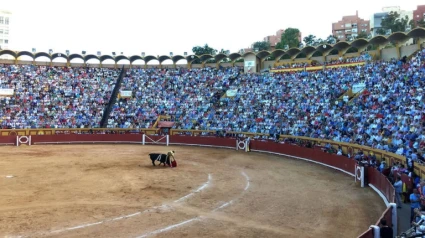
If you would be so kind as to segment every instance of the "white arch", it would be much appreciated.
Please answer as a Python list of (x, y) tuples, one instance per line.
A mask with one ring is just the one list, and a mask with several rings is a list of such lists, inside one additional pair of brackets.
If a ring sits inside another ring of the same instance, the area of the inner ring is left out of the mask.
[(187, 60), (185, 59), (181, 59), (177, 61), (176, 64), (177, 65), (187, 65)]
[(83, 59), (79, 58), (75, 58), (71, 60), (70, 59), (70, 63), (75, 63), (80, 64), (84, 63)]
[(115, 63), (115, 61), (111, 59), (105, 59), (102, 63), (102, 64), (109, 65), (114, 65)]
[(44, 56), (40, 56), (36, 58), (35, 61), (38, 62), (45, 62), (50, 63), (50, 59), (48, 57)]
[(134, 61), (133, 60), (132, 65), (139, 65), (144, 66), (145, 65), (145, 61), (140, 59), (138, 59)]
[(116, 64), (121, 65), (130, 65), (130, 61), (126, 59), (122, 59), (116, 62), (118, 63)]
[(19, 56), (18, 59), (20, 61), (28, 61), (32, 62), (33, 60), (33, 58), (29, 56), (25, 55), (21, 55), (23, 56)]
[(52, 62), (59, 63), (67, 63), (67, 60), (65, 58), (61, 57), (56, 57), (56, 58), (52, 60)]
[(86, 63), (91, 64), (100, 64), (100, 60), (96, 59), (97, 58), (94, 58), (87, 60)]
[(173, 61), (171, 59), (167, 59), (162, 62), (162, 66), (169, 67), (173, 67)]
[(159, 67), (159, 61), (157, 59), (153, 59), (151, 60), (146, 64), (149, 65), (158, 65)]

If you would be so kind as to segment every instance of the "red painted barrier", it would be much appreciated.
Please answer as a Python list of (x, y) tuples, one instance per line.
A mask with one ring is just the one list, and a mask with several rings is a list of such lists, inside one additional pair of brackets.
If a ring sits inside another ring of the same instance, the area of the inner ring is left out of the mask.
[[(376, 222), (375, 226), (380, 226), (380, 221), (381, 219), (385, 219), (387, 222), (387, 224), (390, 228), (393, 224), (392, 223), (392, 207), (388, 207), (384, 212), (377, 222)], [(359, 238), (374, 238), (374, 230), (371, 228), (369, 228), (369, 229), (358, 237)]]
[(32, 144), (36, 145), (37, 144), (57, 144), (64, 143), (71, 144), (76, 143), (74, 144), (81, 143), (142, 143), (142, 134), (60, 134), (58, 135), (35, 135), (31, 136)]
[[(311, 160), (343, 170), (354, 175), (355, 166), (356, 162), (351, 159), (333, 154), (326, 153), (321, 150), (317, 149), (308, 148), (290, 144), (282, 144), (266, 141), (250, 141), (250, 148), (252, 151), (269, 152), (297, 157)], [(236, 148), (236, 139), (232, 138), (206, 137), (172, 135), (174, 136), (170, 136), (170, 144), (194, 145), (213, 146)]]
[(389, 180), (382, 174), (377, 170), (373, 168), (368, 168), (367, 172), (368, 182), (369, 183), (376, 187), (386, 198), (388, 202), (393, 203), (395, 200), (395, 192), (394, 188)]
[(270, 152), (292, 156), (311, 160), (320, 163), (328, 165), (345, 171), (349, 173), (354, 174), (355, 166), (356, 162), (352, 159), (343, 156), (339, 156), (335, 154), (330, 154), (323, 151), (319, 149), (308, 148), (295, 145), (291, 144), (283, 144), (271, 142), (263, 141), (251, 141), (250, 146), (251, 151), (257, 151)]
[(380, 225), (380, 221), (381, 219), (385, 219), (387, 222), (387, 224), (390, 228), (392, 225), (392, 209), (393, 209), (392, 207), (388, 207), (384, 212), (381, 217), (377, 222), (375, 225), (378, 226)]
[(369, 228), (369, 229), (365, 231), (365, 232), (358, 237), (359, 238), (374, 238), (374, 233), (372, 228)]
[(237, 149), (236, 148), (236, 139), (232, 138), (207, 137), (195, 136), (194, 136), (172, 135), (174, 136), (170, 136), (170, 143), (173, 144), (177, 144), (196, 145), (200, 145), (214, 147), (228, 147)]
[(16, 145), (16, 136), (1, 136), (0, 139), (0, 145)]

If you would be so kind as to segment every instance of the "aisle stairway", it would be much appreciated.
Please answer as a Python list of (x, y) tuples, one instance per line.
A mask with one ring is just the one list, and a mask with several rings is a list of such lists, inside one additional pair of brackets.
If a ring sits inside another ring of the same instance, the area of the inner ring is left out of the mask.
[(241, 72), (242, 71), (238, 71), (237, 75), (229, 78), (229, 83), (228, 87), (224, 88), (221, 92), (218, 92), (212, 96), (211, 103), (217, 107), (220, 107), (220, 99), (222, 99), (226, 97), (226, 93), (228, 89), (229, 90), (232, 85), (238, 78)]
[(113, 105), (115, 104), (121, 87), (123, 76), (124, 78), (124, 74), (125, 70), (123, 65), (119, 76), (116, 82), (110, 99), (104, 110), (103, 116), (99, 126), (101, 127), (99, 128), (106, 128), (108, 124), (108, 119), (112, 110)]

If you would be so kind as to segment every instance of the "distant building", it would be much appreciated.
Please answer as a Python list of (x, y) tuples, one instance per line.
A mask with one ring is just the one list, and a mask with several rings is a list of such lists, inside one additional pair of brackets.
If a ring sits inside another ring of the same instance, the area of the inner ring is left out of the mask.
[(425, 19), (425, 5), (419, 5), (415, 11), (414, 9), (412, 16), (413, 14), (413, 18), (415, 22), (415, 24), (419, 21), (423, 19)]
[[(281, 29), (279, 29), (276, 33), (276, 35), (270, 35), (263, 38), (263, 41), (269, 42), (270, 44), (271, 50), (275, 49), (276, 45), (281, 41), (281, 37), (285, 30)], [(253, 46), (252, 44), (251, 46), (242, 50), (245, 52), (250, 52), (254, 51)], [(302, 34), (300, 31), (298, 38), (299, 42), (302, 42)]]
[(279, 43), (281, 41), (281, 37), (284, 32), (284, 31), (285, 30), (281, 29), (276, 32), (276, 35), (271, 35), (264, 37), (264, 39), (263, 40), (270, 43), (270, 46), (275, 47), (277, 43)]
[(1, 49), (7, 49), (9, 48), (10, 40), (10, 26), (9, 28), (11, 16), (12, 15), (11, 12), (3, 10), (0, 10), (0, 45)]
[(358, 15), (358, 11), (356, 11), (356, 15), (347, 16), (343, 16), (341, 20), (335, 23), (332, 23), (332, 33), (337, 39), (342, 41), (347, 40), (352, 37), (354, 39), (362, 32), (366, 34), (370, 34), (370, 22), (369, 20), (365, 20), (359, 17)]
[[(281, 37), (283, 33), (284, 35), (285, 30), (281, 29), (276, 32), (276, 35), (271, 35), (264, 37), (263, 41), (269, 42), (272, 49), (275, 49), (275, 46), (281, 41)], [(302, 42), (302, 34), (300, 31), (298, 38), (299, 42)]]
[(377, 35), (377, 31), (382, 28), (382, 24), (381, 26), (382, 20), (389, 14), (386, 12), (382, 12), (380, 13), (376, 13), (371, 17), (370, 24), (371, 32), (372, 36), (376, 36)]
[[(391, 12), (397, 12), (400, 16), (400, 18), (405, 18), (406, 16), (409, 20), (409, 21), (413, 19), (413, 11), (402, 10), (399, 6), (392, 6), (388, 7), (384, 7), (382, 8), (382, 12), (378, 13), (375, 13), (371, 18), (371, 30), (372, 36), (376, 36), (377, 35), (377, 31), (382, 28), (381, 24), (383, 19)], [(410, 26), (408, 26), (405, 30), (405, 31), (409, 31), (411, 30)], [(388, 32), (389, 35), (392, 32)]]
[[(397, 12), (400, 16), (400, 18), (405, 18), (407, 15), (407, 17), (409, 20), (409, 21), (413, 19), (413, 11), (403, 10), (398, 6), (395, 6), (391, 7), (383, 7), (382, 10), (384, 12), (390, 13), (391, 12)], [(412, 29), (409, 27), (404, 31), (409, 31)]]

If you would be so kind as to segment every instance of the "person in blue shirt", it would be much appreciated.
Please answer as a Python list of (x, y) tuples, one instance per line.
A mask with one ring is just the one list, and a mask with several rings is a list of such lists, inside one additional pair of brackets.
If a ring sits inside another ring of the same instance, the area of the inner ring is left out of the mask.
[(411, 208), (411, 212), (410, 223), (414, 222), (413, 221), (414, 215), (414, 209), (416, 208), (420, 208), (420, 195), (417, 189), (415, 189), (417, 188), (413, 189), (413, 193), (411, 194), (409, 198), (410, 198)]
[(395, 192), (395, 199), (397, 204), (397, 208), (401, 208), (401, 200), (402, 186), (402, 182), (400, 178), (400, 177), (397, 176), (396, 181), (394, 184)]

